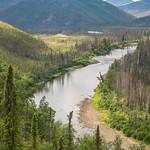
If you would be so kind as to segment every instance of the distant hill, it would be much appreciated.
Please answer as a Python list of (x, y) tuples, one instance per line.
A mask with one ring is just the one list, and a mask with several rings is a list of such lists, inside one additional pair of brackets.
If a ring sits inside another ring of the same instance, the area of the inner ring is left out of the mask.
[(20, 30), (6, 23), (2, 22), (0, 22), (0, 50), (4, 52), (10, 53), (12, 55), (20, 57), (24, 57), (32, 59), (36, 59), (36, 55), (40, 55), (42, 53), (47, 50), (47, 46), (43, 43), (45, 42), (39, 40), (35, 38), (31, 35)]
[(138, 18), (134, 20), (134, 25), (139, 26), (146, 27), (150, 27), (150, 16), (145, 16), (147, 17)]
[(134, 2), (131, 0), (104, 0), (107, 1), (109, 3), (110, 3), (116, 6), (120, 6)]
[(0, 19), (22, 28), (27, 29), (42, 30), (46, 31), (57, 30), (68, 30), (91, 29), (95, 29), (99, 28), (103, 26), (123, 26), (127, 25), (129, 21), (130, 21), (134, 18), (133, 17), (124, 12), (112, 5), (105, 2), (101, 0), (66, 0), (31, 0), (22, 2), (15, 5), (0, 13)]
[(150, 0), (142, 0), (140, 1), (134, 2), (120, 7), (120, 8), (129, 13), (137, 17), (142, 17), (150, 15)]
[(20, 71), (28, 73), (32, 73), (32, 75), (39, 76), (45, 74), (47, 74), (51, 67), (55, 67), (55, 65), (51, 59), (53, 54), (52, 50), (45, 44), (45, 42), (36, 37), (31, 34), (25, 32), (11, 25), (4, 22), (0, 22), (0, 67), (2, 63), (7, 64), (11, 64), (16, 67), (17, 67), (18, 71), (20, 70)]
[(22, 1), (25, 1), (23, 0), (0, 0), (0, 11), (3, 10), (4, 10)]

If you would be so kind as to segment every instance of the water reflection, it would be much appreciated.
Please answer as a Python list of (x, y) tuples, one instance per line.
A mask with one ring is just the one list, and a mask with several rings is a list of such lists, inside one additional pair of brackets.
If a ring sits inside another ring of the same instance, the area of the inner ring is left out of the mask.
[(81, 102), (86, 98), (91, 96), (92, 95), (93, 95), (94, 90), (98, 84), (99, 80), (98, 82), (97, 76), (98, 77), (100, 71), (103, 75), (104, 74), (108, 71), (109, 66), (112, 64), (115, 59), (118, 59), (125, 55), (128, 51), (131, 52), (135, 50), (135, 47), (130, 47), (130, 48), (114, 50), (110, 55), (96, 57), (96, 58), (99, 62), (100, 63), (89, 65), (89, 66), (71, 71), (60, 77), (51, 81), (47, 82), (43, 87), (39, 89), (35, 95), (35, 100), (37, 104), (38, 105), (42, 97), (45, 96), (51, 107), (55, 110), (56, 110), (56, 119), (66, 123), (67, 119), (67, 115), (70, 111), (74, 110), (73, 124), (75, 128), (78, 132), (78, 134), (83, 134), (91, 132), (92, 131), (86, 128), (85, 128), (83, 124), (78, 121), (79, 110)]

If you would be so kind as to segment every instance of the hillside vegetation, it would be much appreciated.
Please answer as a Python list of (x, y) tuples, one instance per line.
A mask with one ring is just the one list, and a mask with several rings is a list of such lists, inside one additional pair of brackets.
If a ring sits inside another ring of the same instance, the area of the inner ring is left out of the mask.
[[(90, 63), (90, 56), (88, 50), (88, 49), (82, 51), (81, 48), (74, 51), (62, 52), (53, 50), (49, 47), (43, 41), (36, 38), (32, 35), (24, 32), (6, 23), (2, 22), (0, 22), (0, 73), (1, 79), (5, 79), (6, 72), (7, 68), (11, 63), (14, 68), (15, 72), (15, 77), (18, 81), (19, 78), (19, 85), (17, 86), (21, 88), (19, 89), (25, 88), (30, 85), (30, 90), (27, 90), (27, 94), (26, 92), (24, 96), (27, 97), (32, 94), (33, 94), (33, 90), (36, 88), (38, 83), (52, 78), (65, 72), (65, 69), (72, 66), (77, 65), (85, 65), (89, 63)], [(2, 99), (3, 95), (3, 92), (4, 80), (1, 80), (0, 83), (1, 88), (0, 89), (0, 96)], [(23, 83), (22, 87), (20, 87), (21, 85), (21, 81)], [(79, 55), (78, 51), (80, 51)], [(78, 59), (74, 58), (78, 57)]]
[(150, 118), (150, 95), (149, 91), (150, 87), (150, 68), (149, 70), (150, 62), (149, 60), (150, 56), (150, 42), (149, 38), (145, 41), (141, 40), (138, 45), (137, 50), (133, 54), (129, 54), (119, 61), (115, 61), (113, 65), (110, 67), (109, 71), (106, 76), (105, 79), (101, 78), (102, 82), (97, 88), (94, 96), (93, 101), (96, 106), (100, 111), (104, 111), (105, 116), (104, 120), (111, 125), (111, 127), (121, 130), (127, 135), (144, 142), (150, 144), (150, 124), (149, 126)]
[(40, 39), (46, 43), (48, 47), (54, 50), (55, 51), (62, 51), (62, 52), (74, 50), (76, 49), (75, 46), (78, 45), (79, 45), (86, 41), (90, 42), (94, 40), (94, 36), (78, 35), (68, 35), (62, 34), (50, 35), (42, 34), (37, 36), (35, 36), (39, 39)]
[[(37, 84), (44, 81), (49, 80), (62, 74), (68, 70), (68, 68), (75, 66), (83, 66), (91, 63), (91, 57), (95, 54), (95, 50), (99, 52), (99, 54), (109, 53), (112, 47), (105, 38), (105, 41), (99, 39), (99, 45), (94, 44), (97, 41), (90, 42), (91, 37), (81, 36), (63, 36), (63, 42), (62, 39), (62, 35), (50, 36), (38, 37), (22, 31), (21, 30), (1, 21), (0, 24), (0, 47), (1, 75), (3, 80), (5, 78), (6, 70), (9, 64), (12, 64), (16, 73), (16, 78), (22, 80), (25, 85), (30, 85), (31, 87), (30, 91), (26, 91), (30, 94), (34, 92), (31, 90), (37, 88)], [(4, 84), (2, 79), (0, 93), (2, 94)], [(56, 45), (54, 47), (52, 41), (56, 41)], [(48, 37), (48, 41), (44, 40)], [(66, 46), (66, 42), (69, 44)], [(0, 95), (2, 97), (4, 95)], [(101, 42), (101, 49), (100, 47)], [(50, 42), (49, 40), (50, 37)], [(61, 49), (60, 47), (61, 44)]]
[(34, 38), (29, 34), (22, 31), (8, 24), (1, 22), (0, 23), (0, 41), (1, 49), (5, 50), (13, 54), (17, 54), (19, 56), (30, 58), (36, 58), (36, 54), (39, 55), (43, 53), (48, 49), (44, 43), (45, 42), (43, 42)]
[[(80, 45), (76, 46), (76, 50), (60, 53), (61, 52), (56, 52), (51, 49), (42, 41), (37, 38), (35, 38), (30, 34), (24, 32), (8, 24), (1, 22), (0, 25), (0, 149), (5, 150), (45, 150), (49, 149), (56, 150), (77, 150), (75, 149), (84, 150), (98, 150), (100, 149), (105, 150), (114, 149), (122, 147), (121, 139), (117, 136), (115, 141), (110, 144), (105, 141), (100, 135), (99, 126), (98, 126), (94, 136), (87, 135), (84, 137), (76, 139), (72, 123), (73, 111), (68, 116), (68, 124), (64, 125), (60, 122), (55, 121), (55, 112), (46, 101), (44, 97), (41, 99), (39, 107), (37, 109), (35, 102), (31, 98), (35, 90), (41, 81), (48, 80), (59, 75), (69, 67), (77, 65), (87, 65), (90, 61), (91, 54), (92, 56), (94, 51), (102, 54), (110, 52), (111, 45), (107, 39), (99, 40), (98, 38), (96, 43), (92, 43), (92, 50), (91, 52), (84, 42)], [(144, 150), (144, 148), (140, 146), (133, 146), (133, 148), (140, 148)]]
[[(74, 43), (73, 45), (70, 41), (70, 45), (68, 47), (64, 47), (63, 51), (61, 51), (62, 49), (57, 50), (56, 48), (51, 45), (51, 46), (44, 41), (41, 41), (45, 39), (42, 39), (36, 38), (32, 35), (24, 32), (10, 25), (3, 22), (0, 22), (0, 46), (1, 56), (7, 63), (16, 65), (18, 67), (23, 71), (27, 72), (29, 71), (38, 76), (40, 75), (47, 74), (49, 73), (51, 67), (52, 70), (60, 66), (73, 63), (73, 59), (80, 55), (82, 57), (81, 53), (88, 53), (89, 47), (85, 48), (87, 49), (82, 50), (82, 47), (80, 47), (81, 41), (79, 44), (75, 44), (79, 47), (75, 49), (74, 48)], [(80, 54), (77, 52), (80, 51)], [(64, 49), (68, 48), (67, 50)], [(59, 43), (58, 41), (57, 44)]]
[[(23, 99), (24, 91), (26, 94), (26, 89), (21, 89), (22, 94), (18, 95), (18, 91), (15, 89), (19, 89), (17, 84), (18, 80), (14, 80), (13, 76), (15, 75), (12, 67), (9, 66), (5, 81), (4, 99), (0, 100), (0, 106), (1, 110), (0, 115), (0, 149), (7, 150), (13, 149), (14, 150), (45, 150), (49, 149), (56, 150), (74, 150), (78, 149), (79, 150), (108, 150), (112, 149), (117, 150), (122, 150), (122, 142), (119, 136), (111, 143), (107, 143), (100, 134), (99, 126), (98, 125), (94, 136), (87, 135), (81, 138), (75, 138), (75, 131), (72, 125), (73, 112), (70, 112), (67, 117), (68, 117), (68, 123), (65, 125), (58, 121), (55, 121), (55, 112), (49, 105), (46, 101), (44, 97), (41, 100), (38, 109), (35, 104), (32, 100), (28, 99)], [(140, 146), (133, 145), (129, 150), (145, 150), (144, 146), (140, 145)]]

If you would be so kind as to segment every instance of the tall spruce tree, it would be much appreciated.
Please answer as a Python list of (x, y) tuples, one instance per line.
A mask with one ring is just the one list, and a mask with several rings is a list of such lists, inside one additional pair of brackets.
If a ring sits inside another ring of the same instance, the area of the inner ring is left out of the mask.
[(19, 124), (20, 120), (19, 119), (19, 109), (17, 103), (15, 90), (13, 80), (13, 70), (12, 66), (9, 66), (8, 71), (7, 79), (6, 80), (5, 94), (4, 103), (3, 101), (4, 109), (4, 121), (5, 125), (4, 138), (4, 149), (7, 150), (20, 150), (22, 149), (20, 135), (19, 128), (20, 130)]
[(31, 133), (31, 139), (32, 137), (31, 142), (31, 149), (33, 150), (37, 150), (38, 148), (38, 143), (37, 145), (38, 141), (38, 137), (37, 124), (37, 117), (35, 113), (34, 114), (32, 120)]
[(73, 150), (73, 130), (72, 123), (73, 111), (69, 113), (68, 118), (69, 123), (68, 124), (68, 141), (67, 150)]
[(148, 108), (148, 114), (150, 114), (150, 103), (149, 101)]
[(64, 148), (64, 147), (63, 143), (64, 145), (63, 141), (63, 137), (61, 137), (59, 141), (59, 149), (57, 150), (63, 150)]
[(97, 126), (96, 133), (96, 141), (95, 139), (96, 146), (96, 150), (101, 150), (102, 148), (102, 140), (100, 136), (100, 133), (99, 126)]

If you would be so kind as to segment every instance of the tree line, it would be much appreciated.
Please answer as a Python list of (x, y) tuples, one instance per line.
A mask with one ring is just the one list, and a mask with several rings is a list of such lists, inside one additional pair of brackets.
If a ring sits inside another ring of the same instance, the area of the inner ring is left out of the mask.
[(111, 66), (109, 70), (104, 79), (102, 77), (100, 78), (101, 82), (99, 86), (97, 87), (96, 92), (93, 98), (95, 102), (96, 107), (101, 110), (108, 110), (108, 117), (105, 121), (111, 125), (112, 127), (123, 131), (127, 136), (132, 137), (139, 140), (149, 144), (150, 142), (150, 128), (149, 124), (150, 120), (150, 96), (149, 92), (150, 78), (150, 71), (149, 67), (150, 63), (149, 59), (150, 57), (150, 41), (148, 36), (148, 38), (140, 41), (136, 50), (134, 53), (128, 53), (126, 56), (119, 60), (114, 62)]
[[(38, 109), (33, 101), (28, 99), (24, 103), (18, 96), (16, 90), (16, 85), (14, 82), (14, 75), (12, 66), (9, 66), (5, 86), (4, 95), (4, 99), (1, 101), (0, 106), (1, 110), (0, 115), (0, 149), (3, 150), (48, 150), (46, 149), (55, 150), (111, 150), (123, 150), (122, 145), (121, 139), (117, 136), (114, 142), (108, 143), (100, 135), (100, 130), (98, 125), (94, 136), (87, 135), (81, 138), (75, 138), (75, 131), (73, 127), (72, 122), (73, 112), (70, 112), (68, 116), (68, 124), (64, 125), (60, 122), (55, 120), (55, 111), (49, 106), (44, 97), (41, 100)], [(134, 146), (130, 150), (138, 149), (136, 150), (144, 150), (144, 146)]]

